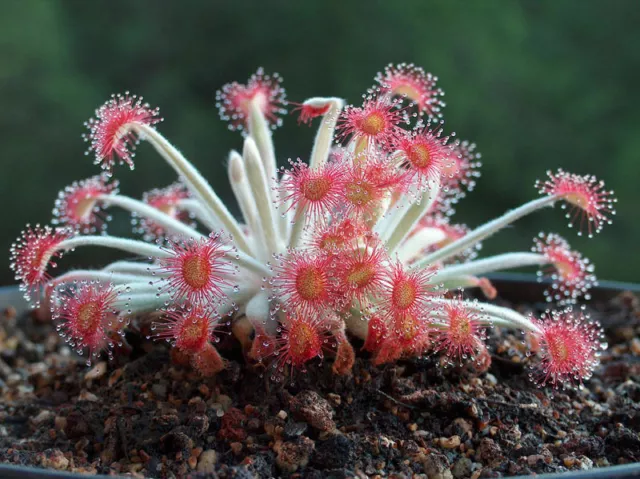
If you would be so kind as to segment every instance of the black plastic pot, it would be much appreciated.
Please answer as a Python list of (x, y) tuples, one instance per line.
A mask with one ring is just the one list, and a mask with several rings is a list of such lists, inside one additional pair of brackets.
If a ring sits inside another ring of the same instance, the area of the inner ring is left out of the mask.
[[(534, 276), (525, 274), (511, 273), (507, 274), (496, 274), (489, 277), (500, 293), (500, 296), (514, 302), (530, 302), (541, 301), (543, 291), (547, 285), (543, 282), (538, 282)], [(530, 476), (520, 476), (513, 479), (623, 479), (640, 478), (640, 462), (637, 463), (593, 469), (585, 471), (574, 471), (562, 473)], [(16, 466), (0, 464), (0, 479), (75, 479), (91, 477), (100, 478), (115, 477), (99, 475), (90, 476), (21, 466)], [(609, 300), (625, 290), (640, 293), (640, 284), (627, 283), (608, 281), (601, 281), (599, 286), (591, 291), (592, 299), (597, 300)], [(28, 306), (17, 287), (2, 287), (0, 291), (0, 311), (8, 306), (13, 306), (20, 313), (27, 310)]]
[(0, 311), (4, 309), (9, 306), (13, 306), (20, 313), (26, 310), (29, 307), (24, 299), (23, 294), (17, 287), (13, 286), (9, 286), (7, 287), (0, 287)]
[(0, 478), (5, 479), (68, 479), (91, 478), (97, 478), (112, 479), (118, 476), (112, 476), (96, 475), (90, 476), (88, 475), (64, 472), (42, 469), (32, 467), (5, 465), (0, 463)]
[[(586, 471), (577, 471), (564, 473), (514, 477), (513, 479), (624, 479), (640, 478), (640, 463), (634, 463), (625, 465), (594, 469)], [(92, 477), (97, 478), (113, 479), (114, 476), (95, 475), (91, 476), (39, 469), (30, 467), (0, 465), (0, 478), (5, 479), (75, 479)]]

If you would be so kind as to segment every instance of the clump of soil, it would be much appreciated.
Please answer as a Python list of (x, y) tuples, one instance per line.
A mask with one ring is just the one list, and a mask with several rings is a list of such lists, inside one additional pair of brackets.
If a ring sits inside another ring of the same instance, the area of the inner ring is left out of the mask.
[[(139, 477), (249, 478), (254, 477), (362, 477), (482, 478), (566, 471), (640, 461), (640, 301), (632, 294), (624, 293), (613, 300), (591, 306), (591, 313), (604, 325), (610, 346), (592, 380), (581, 390), (557, 391), (533, 387), (527, 380), (526, 356), (520, 335), (497, 330), (491, 334), (492, 365), (488, 372), (479, 375), (470, 368), (440, 368), (436, 357), (405, 361), (377, 368), (371, 366), (365, 356), (358, 357), (351, 377), (338, 377), (331, 372), (331, 360), (309, 366), (307, 370), (294, 376), (294, 381), (272, 382), (269, 372), (246, 364), (232, 339), (221, 342), (222, 355), (230, 359), (226, 370), (215, 378), (203, 380), (195, 372), (176, 363), (166, 346), (145, 340), (145, 334), (130, 334), (113, 362), (100, 362), (89, 368), (59, 338), (51, 324), (30, 318), (18, 329), (19, 319), (7, 312), (0, 325), (0, 462), (87, 473), (130, 474)], [(535, 304), (517, 308), (525, 311), (538, 309)]]

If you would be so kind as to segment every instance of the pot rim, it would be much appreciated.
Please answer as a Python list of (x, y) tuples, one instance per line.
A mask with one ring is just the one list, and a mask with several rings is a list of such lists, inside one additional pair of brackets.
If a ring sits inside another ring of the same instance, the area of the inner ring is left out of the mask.
[[(630, 479), (640, 477), (640, 462), (634, 463), (596, 468), (584, 471), (572, 471), (557, 473), (523, 476), (512, 476), (511, 479)], [(85, 474), (68, 472), (57, 471), (27, 466), (12, 465), (0, 463), (0, 477), (7, 479), (77, 479), (81, 478), (110, 479), (126, 476), (89, 475)]]
[(100, 479), (108, 479), (112, 478), (125, 477), (125, 476), (88, 475), (79, 473), (59, 471), (41, 468), (0, 463), (0, 476), (4, 479), (74, 479), (85, 478), (89, 479), (93, 478)]
[[(488, 274), (486, 278), (500, 282), (527, 283), (535, 283), (543, 285), (547, 285), (551, 284), (551, 281), (547, 279), (540, 279), (537, 275), (530, 273), (496, 273)], [(625, 291), (630, 291), (636, 293), (640, 293), (640, 283), (627, 282), (612, 280), (598, 280), (597, 285), (592, 288), (591, 291), (598, 290), (611, 290), (612, 292), (619, 293)]]

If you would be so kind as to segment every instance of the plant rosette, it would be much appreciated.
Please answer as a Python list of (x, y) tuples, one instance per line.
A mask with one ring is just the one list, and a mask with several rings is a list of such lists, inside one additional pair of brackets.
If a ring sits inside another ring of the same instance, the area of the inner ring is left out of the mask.
[[(494, 326), (523, 331), (531, 339), (530, 376), (536, 384), (557, 387), (579, 386), (591, 376), (604, 345), (600, 326), (575, 305), (597, 284), (592, 264), (556, 233), (539, 234), (530, 251), (513, 251), (478, 259), (481, 242), (523, 217), (556, 205), (565, 210), (570, 225), (592, 237), (611, 221), (615, 198), (596, 177), (557, 170), (535, 185), (541, 196), (475, 228), (451, 222), (455, 209), (479, 178), (480, 156), (474, 144), (445, 131), (442, 93), (436, 77), (411, 64), (390, 65), (376, 76), (361, 105), (347, 105), (338, 97), (313, 97), (294, 105), (301, 124), (320, 124), (307, 162), (290, 159), (287, 167), (279, 167), (272, 136), (288, 109), (281, 78), (259, 69), (244, 85), (233, 81), (216, 93), (220, 117), (243, 136), (242, 151), (229, 152), (226, 171), (242, 217), (237, 219), (199, 171), (158, 131), (159, 111), (130, 93), (112, 96), (86, 124), (89, 149), (103, 173), (67, 186), (55, 202), (53, 226), (28, 226), (10, 250), (12, 267), (31, 305), (49, 310), (61, 334), (76, 351), (87, 354), (89, 362), (105, 352), (111, 356), (134, 315), (157, 312), (153, 337), (168, 342), (204, 376), (214, 375), (226, 366), (216, 347), (218, 330), (233, 321), (232, 330), (245, 349), (248, 360), (266, 364), (278, 379), (318, 358), (332, 357), (334, 374), (350, 374), (356, 355), (350, 338), (360, 338), (376, 365), (425, 354), (441, 354), (441, 364), (480, 363), (487, 368), (487, 330)], [(551, 308), (540, 317), (524, 316), (516, 310), (464, 297), (463, 289), (479, 288), (489, 300), (498, 294), (486, 274), (522, 267), (538, 267), (551, 284), (545, 294)], [(148, 142), (178, 175), (178, 183), (146, 193), (141, 200), (121, 195), (112, 176), (118, 164), (134, 168), (135, 148), (140, 141)], [(140, 259), (116, 261), (99, 269), (76, 269), (53, 277), (60, 256), (85, 245), (117, 249)], [(108, 211), (116, 206), (133, 214), (137, 239), (115, 237), (107, 233)]]

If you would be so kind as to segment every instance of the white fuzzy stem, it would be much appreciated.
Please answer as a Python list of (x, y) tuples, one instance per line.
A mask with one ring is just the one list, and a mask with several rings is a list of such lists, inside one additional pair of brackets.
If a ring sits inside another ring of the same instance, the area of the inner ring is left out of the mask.
[[(479, 303), (475, 301), (464, 301), (465, 306), (473, 310), (480, 315), (479, 320), (482, 324), (500, 326), (510, 328), (523, 329), (527, 331), (538, 332), (541, 330), (526, 317), (510, 309), (497, 306), (485, 303)], [(365, 341), (368, 333), (368, 320), (357, 311), (352, 311), (344, 319), (347, 330), (353, 335)], [(450, 300), (442, 298), (433, 300), (438, 304), (444, 304), (451, 303), (459, 300)], [(446, 320), (446, 317), (435, 310), (430, 316)]]
[(290, 248), (296, 248), (300, 244), (304, 230), (306, 219), (304, 213), (304, 209), (299, 209), (293, 224), (289, 240), (289, 244)]
[(141, 137), (147, 140), (184, 180), (187, 186), (203, 203), (213, 216), (219, 219), (226, 229), (233, 237), (241, 251), (249, 252), (249, 247), (239, 224), (233, 217), (227, 208), (198, 170), (172, 145), (154, 128), (150, 126), (137, 124), (133, 126)]
[(73, 270), (51, 280), (50, 285), (55, 286), (66, 282), (89, 281), (96, 281), (104, 283), (122, 284), (135, 282), (140, 283), (148, 283), (152, 278), (150, 275), (145, 277), (145, 276), (121, 273), (116, 273), (94, 270)]
[(264, 264), (257, 260), (253, 257), (241, 251), (238, 251), (230, 253), (230, 257), (233, 262), (246, 269), (254, 273), (255, 273), (261, 277), (266, 276), (270, 276), (271, 272)]
[(455, 256), (497, 232), (501, 229), (519, 219), (544, 207), (552, 206), (559, 198), (555, 196), (546, 196), (527, 203), (481, 226), (470, 232), (463, 237), (440, 249), (426, 256), (413, 266), (420, 267), (442, 261)]
[(416, 197), (419, 193), (415, 191), (411, 191), (402, 195), (397, 201), (393, 202), (391, 197), (386, 207), (386, 215), (379, 217), (373, 229), (385, 240), (388, 239), (403, 218), (407, 211), (416, 201)]
[[(482, 325), (491, 326), (495, 326), (504, 327), (512, 329), (514, 327), (513, 323), (500, 317), (498, 317), (486, 314), (482, 314), (477, 318), (477, 322)], [(431, 314), (431, 317), (443, 322), (430, 322), (430, 325), (434, 326), (439, 329), (448, 329), (448, 319), (447, 315), (440, 313), (435, 312)]]
[[(106, 196), (105, 200), (128, 210), (133, 211), (154, 221), (164, 228), (179, 234), (183, 237), (197, 239), (206, 237), (187, 225), (176, 220), (156, 209), (134, 199), (121, 196)], [(265, 274), (269, 272), (264, 266), (253, 258), (242, 251), (238, 251), (228, 255), (232, 261), (237, 263), (241, 266), (261, 274)]]
[(178, 201), (178, 208), (187, 212), (206, 227), (209, 231), (218, 231), (223, 229), (221, 222), (207, 211), (196, 199), (183, 199)]
[(126, 292), (132, 293), (147, 292), (158, 292), (162, 290), (163, 283), (159, 280), (154, 281), (151, 279), (143, 282), (141, 281), (126, 283), (119, 285), (120, 289), (130, 287)]
[(328, 98), (324, 99), (309, 99), (305, 103), (315, 100), (315, 104), (321, 101), (332, 104), (324, 116), (318, 129), (311, 154), (309, 165), (312, 169), (322, 167), (328, 159), (335, 129), (339, 116), (344, 104), (344, 100), (337, 98)]
[[(444, 281), (440, 281), (436, 284), (440, 284), (443, 288), (447, 290), (451, 290), (463, 288), (482, 288), (484, 293), (486, 286), (492, 286), (490, 282), (485, 278), (486, 282), (484, 284), (482, 278), (470, 275), (463, 275), (457, 276)], [(491, 299), (493, 299), (493, 296), (487, 296)]]
[(512, 253), (506, 253), (462, 264), (445, 267), (430, 279), (432, 283), (439, 283), (448, 281), (454, 278), (466, 275), (472, 275), (476, 276), (491, 272), (522, 267), (547, 264), (550, 261), (543, 255), (534, 253), (522, 252), (516, 252)]
[[(264, 170), (267, 178), (271, 178), (275, 179), (277, 174), (277, 166), (275, 156), (275, 151), (271, 131), (267, 121), (260, 107), (260, 99), (255, 99), (250, 102), (248, 123), (250, 136), (254, 140), (259, 152), (259, 156), (263, 163)], [(274, 200), (274, 192), (268, 191), (271, 199)]]
[(400, 208), (405, 209), (410, 207), (411, 203), (409, 200), (408, 196), (404, 196), (393, 204), (388, 206), (386, 214), (380, 217), (377, 221), (374, 227), (374, 231), (381, 237), (388, 237), (392, 230), (392, 224), (395, 225), (401, 220), (401, 215), (399, 211)]
[[(122, 238), (107, 236), (79, 236), (62, 241), (58, 246), (58, 250), (72, 250), (81, 246), (96, 246), (116, 249), (152, 259), (157, 258), (168, 258), (173, 256), (173, 253), (154, 245), (139, 241)], [(235, 263), (259, 275), (266, 275), (270, 274), (269, 270), (263, 265), (253, 258), (240, 251), (229, 253), (228, 257)]]
[(380, 202), (376, 208), (372, 213), (371, 218), (367, 219), (366, 222), (370, 227), (375, 229), (380, 222), (381, 218), (385, 218), (388, 212), (392, 205), (393, 201), (393, 194), (387, 190), (384, 194)]
[(118, 195), (100, 195), (99, 199), (109, 206), (114, 205), (151, 220), (167, 231), (181, 236), (185, 238), (191, 238), (196, 239), (205, 237), (203, 235), (184, 223), (141, 201), (129, 197)]
[(488, 326), (493, 326), (502, 327), (510, 329), (513, 329), (514, 326), (512, 322), (503, 318), (490, 315), (486, 315), (484, 321), (482, 318), (478, 321), (482, 324), (486, 324)]
[(223, 304), (219, 306), (217, 312), (221, 315), (225, 315), (231, 312), (235, 312), (238, 308), (238, 304), (246, 302), (258, 292), (259, 288), (255, 282), (248, 282), (243, 284), (242, 288), (237, 291), (229, 290), (225, 291), (228, 296), (227, 300)]
[(148, 258), (166, 258), (172, 256), (169, 252), (164, 250), (157, 246), (140, 241), (123, 238), (107, 236), (95, 236), (90, 235), (86, 236), (79, 236), (68, 239), (61, 242), (58, 247), (59, 250), (72, 250), (78, 247), (87, 246), (92, 246), (105, 247), (119, 250)]
[(231, 186), (234, 193), (244, 219), (250, 231), (253, 240), (252, 245), (263, 260), (268, 257), (265, 245), (262, 240), (263, 236), (262, 227), (258, 215), (258, 211), (247, 176), (244, 160), (240, 154), (235, 151), (231, 151), (229, 157), (228, 172)]
[(245, 309), (245, 313), (247, 318), (251, 323), (255, 329), (272, 336), (277, 335), (278, 322), (275, 318), (271, 317), (270, 310), (269, 292), (265, 289), (252, 297), (248, 302)]
[[(318, 130), (312, 151), (309, 167), (312, 169), (322, 168), (326, 162), (328, 158), (336, 124), (340, 111), (344, 104), (343, 100), (336, 98), (325, 99), (316, 98), (305, 101), (320, 105), (330, 103), (331, 105), (327, 113), (323, 116), (323, 120)], [(294, 249), (300, 244), (306, 223), (305, 218), (305, 207), (298, 203), (293, 209), (293, 223), (289, 238), (289, 246)]]
[[(498, 306), (492, 304), (474, 301), (463, 301), (464, 305), (470, 309), (480, 314), (485, 314), (506, 321), (505, 325), (514, 328), (520, 328), (529, 331), (540, 332), (540, 328), (526, 317), (518, 313), (512, 309)], [(454, 300), (442, 298), (436, 298), (432, 299), (432, 304), (442, 304), (440, 305), (450, 304), (459, 300)]]
[(156, 292), (139, 292), (141, 293), (129, 294), (123, 294), (114, 301), (114, 306), (121, 309), (126, 308), (126, 312), (129, 314), (148, 311), (156, 311), (173, 301), (168, 293), (159, 294)]
[(127, 261), (117, 261), (102, 268), (102, 272), (117, 273), (121, 273), (133, 275), (146, 276), (152, 276), (152, 267), (155, 266), (150, 263)]
[[(120, 294), (116, 302), (120, 307), (125, 306), (130, 310), (138, 312), (142, 311), (157, 310), (169, 304), (179, 302), (179, 298), (172, 297), (168, 292), (158, 292), (157, 286), (153, 286), (136, 284), (130, 284), (127, 292)], [(256, 288), (253, 286), (244, 288), (237, 292), (228, 286), (223, 289), (228, 296), (228, 298), (224, 303), (217, 307), (218, 314), (224, 315), (237, 308), (236, 303), (245, 301), (256, 293)]]
[[(287, 200), (280, 200), (275, 211), (277, 218), (280, 236), (284, 244), (289, 244), (294, 212), (293, 204), (291, 199)], [(285, 177), (290, 174), (286, 171), (284, 171), (280, 184), (285, 180)]]
[(400, 218), (396, 225), (392, 223), (384, 233), (383, 239), (386, 239), (386, 244), (389, 251), (392, 252), (398, 247), (411, 231), (414, 227), (427, 212), (437, 197), (440, 189), (439, 179), (428, 191), (424, 193), (420, 199), (407, 208), (396, 214)]
[(252, 190), (267, 249), (273, 254), (280, 252), (281, 248), (278, 235), (278, 229), (275, 218), (275, 213), (266, 175), (263, 164), (260, 158), (260, 154), (253, 139), (250, 137), (246, 138), (243, 152), (246, 168), (247, 177)]
[(435, 228), (425, 227), (426, 228), (421, 228), (413, 235), (404, 241), (399, 247), (397, 253), (400, 261), (407, 263), (419, 256), (427, 248), (437, 244), (446, 239), (447, 236), (443, 230), (439, 228)]
[(362, 315), (359, 310), (352, 310), (349, 314), (345, 315), (344, 319), (345, 325), (348, 331), (356, 337), (363, 340), (366, 340), (368, 332), (368, 320), (364, 317)]

